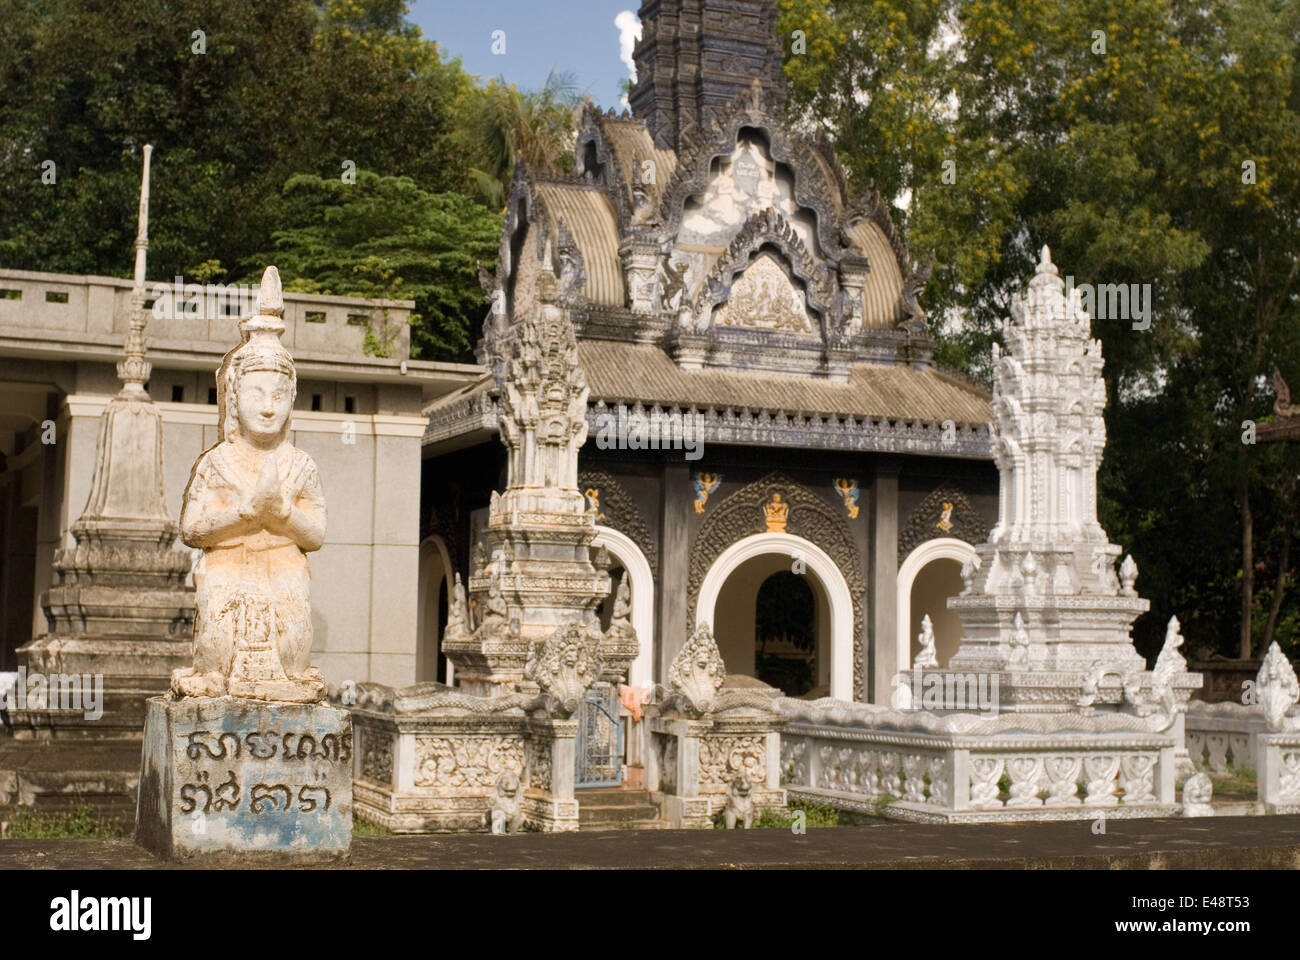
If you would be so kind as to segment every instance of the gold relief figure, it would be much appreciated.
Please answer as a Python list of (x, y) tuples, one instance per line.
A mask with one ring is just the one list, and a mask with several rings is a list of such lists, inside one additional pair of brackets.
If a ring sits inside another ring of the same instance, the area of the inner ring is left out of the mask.
[(703, 513), (709, 496), (719, 487), (721, 477), (717, 473), (700, 473), (695, 475), (693, 482), (693, 487), (695, 494), (694, 509), (697, 514)]
[(955, 505), (951, 502), (944, 501), (942, 505), (942, 511), (940, 519), (935, 526), (946, 533), (952, 530), (951, 515)]
[(858, 518), (860, 508), (858, 504), (859, 496), (859, 487), (857, 479), (839, 478), (834, 481), (835, 489), (841, 494), (849, 520)]
[(600, 510), (600, 501), (599, 503), (600, 492), (599, 488), (592, 487), (585, 490), (584, 495), (587, 501), (587, 509), (596, 512), (598, 521), (605, 520), (605, 515)]
[(763, 507), (765, 516), (766, 528), (768, 532), (786, 532), (789, 505), (782, 501), (781, 495), (778, 493), (773, 495), (772, 501)]

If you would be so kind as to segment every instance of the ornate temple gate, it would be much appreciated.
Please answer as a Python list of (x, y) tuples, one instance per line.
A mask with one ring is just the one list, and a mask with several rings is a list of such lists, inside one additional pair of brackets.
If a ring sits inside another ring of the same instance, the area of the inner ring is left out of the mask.
[(623, 755), (623, 741), (619, 701), (614, 687), (607, 683), (597, 683), (588, 689), (582, 700), (577, 716), (578, 722), (575, 781), (575, 787), (618, 786), (622, 781)]

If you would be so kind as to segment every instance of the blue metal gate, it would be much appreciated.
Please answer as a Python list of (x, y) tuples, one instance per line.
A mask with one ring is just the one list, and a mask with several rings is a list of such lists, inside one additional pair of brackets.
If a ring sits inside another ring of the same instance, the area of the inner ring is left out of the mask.
[(622, 729), (620, 717), (620, 705), (613, 686), (606, 683), (598, 683), (589, 689), (583, 698), (578, 714), (579, 721), (576, 748), (576, 767), (575, 786), (580, 787), (615, 786), (621, 783), (623, 762)]

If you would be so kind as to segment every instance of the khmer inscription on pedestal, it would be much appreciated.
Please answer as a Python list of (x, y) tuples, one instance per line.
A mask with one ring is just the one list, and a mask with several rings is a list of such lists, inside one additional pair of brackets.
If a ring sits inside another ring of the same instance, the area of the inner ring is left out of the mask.
[(310, 662), (312, 635), (308, 554), (324, 543), (326, 511), (320, 478), (312, 458), (289, 443), (290, 417), (296, 393), (294, 360), (280, 342), (284, 310), (277, 270), (269, 266), (262, 279), (257, 315), (240, 322), (241, 343), (226, 355), (217, 374), (219, 440), (195, 463), (182, 507), (181, 534), (186, 545), (205, 551), (195, 571), (197, 609), (192, 666), (174, 671), (169, 696), (148, 701), (137, 817), (137, 840), (161, 856), (182, 859), (205, 854), (287, 854), (302, 860), (345, 857), (351, 844), (351, 719), (347, 713), (324, 704), (325, 680)]
[(303, 861), (330, 860), (348, 855), (352, 823), (352, 736), (349, 712), (328, 706), (227, 698), (187, 698), (175, 702), (156, 697), (148, 703), (137, 819), (137, 842), (161, 857), (180, 860), (207, 855), (228, 855), (234, 862), (249, 855), (270, 854)]

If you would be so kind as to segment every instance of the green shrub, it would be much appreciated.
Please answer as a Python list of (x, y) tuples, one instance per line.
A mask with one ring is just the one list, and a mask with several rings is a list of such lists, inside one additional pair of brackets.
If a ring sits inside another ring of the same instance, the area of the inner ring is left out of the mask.
[(353, 836), (384, 836), (391, 835), (392, 831), (381, 825), (365, 819), (354, 813), (353, 822)]
[[(775, 808), (763, 808), (757, 812), (752, 825), (754, 829), (789, 829), (795, 825), (795, 813), (802, 811), (805, 816), (804, 825), (808, 828), (832, 827), (844, 825), (841, 811), (827, 805), (796, 799), (790, 801), (787, 813)], [(713, 818), (714, 829), (725, 829), (725, 811), (719, 811)]]
[(49, 812), (21, 811), (8, 820), (2, 835), (7, 839), (22, 839), (113, 838), (125, 836), (128, 832), (122, 824), (105, 818), (86, 805), (64, 812)]

